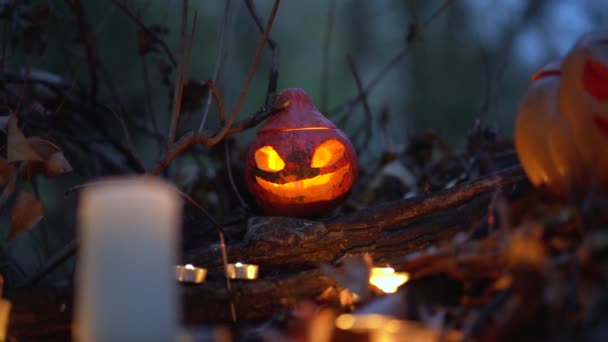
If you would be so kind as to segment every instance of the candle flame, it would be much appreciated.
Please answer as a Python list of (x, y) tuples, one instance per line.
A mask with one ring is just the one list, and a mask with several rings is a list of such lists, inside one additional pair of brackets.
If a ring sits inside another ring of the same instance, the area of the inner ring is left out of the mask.
[(409, 274), (405, 272), (397, 272), (391, 267), (374, 267), (373, 269), (372, 267), (369, 283), (373, 285), (381, 290), (385, 293), (395, 293), (398, 289), (398, 288), (409, 280)]
[(240, 262), (236, 262), (235, 265), (235, 267), (243, 267), (243, 264)]
[(257, 273), (258, 269), (256, 266), (252, 265), (251, 265), (246, 269), (247, 273), (247, 279), (256, 279), (257, 277)]
[(185, 267), (185, 269), (192, 270), (196, 269), (195, 268), (192, 264), (186, 264)]

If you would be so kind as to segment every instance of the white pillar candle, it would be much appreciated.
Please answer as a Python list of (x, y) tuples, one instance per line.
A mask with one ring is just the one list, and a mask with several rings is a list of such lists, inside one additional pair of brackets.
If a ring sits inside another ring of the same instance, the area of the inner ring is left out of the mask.
[(103, 341), (175, 341), (178, 330), (178, 314), (180, 307), (174, 268), (177, 258), (181, 209), (181, 200), (172, 186), (157, 178), (145, 176), (108, 179), (84, 189), (81, 194), (78, 213), (79, 236), (80, 246), (78, 261), (74, 329), (75, 340), (88, 342)]

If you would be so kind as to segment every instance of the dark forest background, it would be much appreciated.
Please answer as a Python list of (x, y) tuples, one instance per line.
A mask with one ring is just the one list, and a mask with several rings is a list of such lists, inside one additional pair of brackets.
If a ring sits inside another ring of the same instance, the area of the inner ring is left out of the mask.
[[(362, 170), (376, 162), (385, 151), (401, 152), (414, 134), (432, 130), (457, 150), (464, 148), (467, 133), (478, 119), (510, 138), (519, 101), (526, 90), (530, 74), (546, 63), (560, 58), (582, 33), (608, 24), (608, 9), (603, 0), (428, 0), (388, 1), (336, 0), (282, 1), (270, 36), (280, 45), (278, 88), (304, 87), (320, 110), (356, 142), (362, 142), (363, 127), (372, 126), (367, 148), (359, 156)], [(121, 4), (156, 33), (178, 57), (183, 1), (82, 1), (97, 59), (97, 100), (112, 110), (101, 120), (120, 136), (119, 117), (126, 125), (135, 152), (146, 169), (153, 167), (165, 149), (171, 113), (175, 71), (162, 47), (142, 36), (140, 26), (115, 3)], [(3, 240), (1, 248), (8, 261), (0, 267), (12, 268), (16, 280), (31, 274), (74, 237), (77, 194), (64, 194), (68, 189), (110, 174), (136, 172), (127, 166), (122, 169), (104, 169), (96, 159), (108, 159), (125, 164), (118, 150), (96, 142), (97, 136), (60, 106), (51, 112), (39, 108), (27, 91), (18, 106), (3, 97), (2, 130), (6, 132), (9, 112), (19, 112), (20, 127), (27, 136), (41, 136), (60, 145), (75, 171), (52, 179), (43, 175), (18, 180), (17, 188), (35, 192), (45, 211), (41, 219), (22, 233)], [(76, 92), (85, 104), (91, 84), (88, 58), (72, 2), (53, 0), (28, 1), (0, 0), (3, 15), (0, 23), (4, 77), (40, 79), (60, 86), (63, 92)], [(227, 25), (222, 25), (225, 1), (189, 1), (189, 33), (194, 12), (198, 13), (177, 136), (200, 128), (207, 97), (205, 81), (212, 78), (216, 66), (219, 32), (224, 30), (223, 53), (216, 83), (228, 112), (234, 107), (261, 35), (243, 1), (231, 1)], [(197, 148), (177, 159), (165, 175), (220, 219), (233, 215), (239, 206), (226, 179), (223, 144), (213, 148)], [(264, 105), (272, 54), (266, 48), (238, 118), (244, 119)], [(237, 185), (241, 185), (243, 156), (256, 131), (254, 127), (230, 138), (231, 159)], [(360, 104), (344, 107), (358, 92), (348, 55), (366, 89), (372, 119)], [(11, 211), (16, 199), (11, 199), (1, 208), (0, 226), (5, 237), (11, 230)], [(62, 282), (70, 280), (74, 263), (67, 263), (47, 281)], [(216, 107), (211, 105), (204, 128), (220, 126)], [(273, 1), (254, 1), (259, 14), (266, 20)], [(87, 153), (75, 152), (80, 144), (92, 144)], [(14, 93), (19, 94), (19, 82), (14, 83)], [(94, 115), (81, 110), (80, 115)]]

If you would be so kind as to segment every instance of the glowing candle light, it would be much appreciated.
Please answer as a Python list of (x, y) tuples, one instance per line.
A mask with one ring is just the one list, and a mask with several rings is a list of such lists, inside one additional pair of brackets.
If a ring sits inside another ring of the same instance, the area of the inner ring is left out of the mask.
[(374, 286), (381, 290), (385, 293), (395, 293), (399, 287), (409, 280), (409, 274), (405, 272), (397, 272), (391, 267), (373, 267), (371, 271), (369, 283)]
[(100, 341), (173, 341), (178, 335), (178, 313), (180, 308), (174, 269), (178, 247), (181, 201), (173, 187), (157, 178), (147, 177), (127, 177), (114, 179), (90, 186), (82, 192), (79, 205), (78, 218), (80, 247), (77, 274), (78, 287), (76, 293), (74, 331), (75, 340), (91, 342)]
[(179, 282), (186, 282), (199, 284), (204, 282), (207, 273), (207, 269), (196, 267), (191, 264), (186, 264), (185, 266), (181, 265), (175, 266), (176, 277)]
[(252, 280), (257, 279), (258, 275), (259, 266), (251, 264), (244, 264), (239, 262), (232, 264), (228, 264), (226, 267), (226, 271), (230, 279), (235, 279)]

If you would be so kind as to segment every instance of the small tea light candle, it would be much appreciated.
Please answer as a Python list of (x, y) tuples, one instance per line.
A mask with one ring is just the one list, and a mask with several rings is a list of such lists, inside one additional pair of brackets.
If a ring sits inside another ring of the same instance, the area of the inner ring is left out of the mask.
[(176, 265), (175, 267), (176, 277), (179, 282), (183, 282), (194, 283), (198, 284), (203, 283), (206, 277), (207, 270), (203, 268), (196, 267), (190, 264), (184, 265)]
[(385, 293), (395, 293), (399, 287), (409, 280), (409, 274), (405, 272), (397, 272), (391, 267), (372, 267), (369, 282), (372, 286), (373, 285)]
[(258, 278), (258, 274), (259, 266), (251, 264), (244, 264), (239, 262), (232, 264), (228, 264), (225, 268), (229, 278), (234, 279), (254, 280)]
[(77, 282), (73, 328), (74, 340), (90, 342), (101, 341), (174, 341), (178, 334), (180, 299), (174, 273), (179, 243), (179, 231), (181, 216), (181, 200), (172, 185), (159, 178), (145, 176), (114, 177), (85, 188), (80, 195), (78, 213), (78, 229), (80, 248), (78, 257)]

